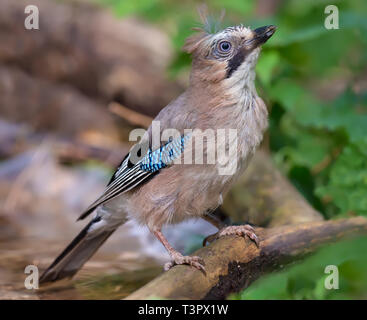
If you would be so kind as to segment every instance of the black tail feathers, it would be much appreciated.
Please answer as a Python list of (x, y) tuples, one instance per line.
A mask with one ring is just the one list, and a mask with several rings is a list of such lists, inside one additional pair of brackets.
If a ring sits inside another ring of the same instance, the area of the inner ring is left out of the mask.
[(53, 282), (68, 277), (72, 277), (87, 261), (109, 237), (115, 230), (102, 231), (92, 238), (88, 233), (88, 230), (92, 225), (100, 220), (100, 218), (95, 218), (84, 228), (64, 250), (47, 269), (42, 275), (39, 280), (40, 283)]

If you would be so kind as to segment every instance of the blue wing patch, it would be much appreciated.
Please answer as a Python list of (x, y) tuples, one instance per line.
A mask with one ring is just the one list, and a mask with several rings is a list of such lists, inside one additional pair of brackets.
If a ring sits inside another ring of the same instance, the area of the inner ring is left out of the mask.
[(183, 153), (185, 145), (188, 140), (190, 136), (188, 135), (182, 135), (181, 137), (173, 140), (171, 138), (170, 141), (163, 145), (159, 148), (153, 151), (149, 147), (147, 154), (143, 158), (140, 164), (140, 169), (147, 172), (154, 172), (166, 167), (169, 165)]
[(130, 152), (123, 160), (110, 181), (101, 197), (100, 197), (85, 210), (78, 220), (83, 219), (87, 216), (99, 205), (111, 199), (117, 195), (128, 191), (134, 188), (156, 174), (158, 174), (160, 169), (167, 167), (170, 164), (183, 153), (185, 145), (190, 136), (188, 134), (175, 139), (171, 139), (159, 148), (153, 151), (149, 148), (145, 156), (136, 163), (135, 164), (130, 162)]

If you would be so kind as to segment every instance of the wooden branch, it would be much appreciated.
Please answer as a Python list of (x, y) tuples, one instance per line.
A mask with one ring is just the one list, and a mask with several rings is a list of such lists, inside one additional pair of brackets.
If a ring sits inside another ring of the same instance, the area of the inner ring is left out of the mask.
[(250, 240), (232, 236), (225, 237), (214, 242), (209, 246), (200, 249), (192, 254), (203, 257), (207, 273), (206, 277), (202, 272), (187, 266), (176, 266), (167, 272), (163, 273), (152, 281), (126, 298), (129, 299), (148, 299), (157, 297), (167, 299), (225, 299), (230, 293), (235, 292), (247, 287), (261, 275), (276, 270), (281, 266), (294, 261), (313, 251), (322, 245), (349, 235), (367, 234), (367, 219), (360, 217), (348, 219), (331, 221), (311, 222), (298, 225), (290, 225), (266, 229), (259, 229), (257, 232), (261, 240), (259, 249)]
[(26, 73), (18, 67), (2, 65), (0, 61), (0, 110), (1, 118), (11, 122), (25, 123), (33, 129), (41, 133), (50, 132), (68, 137), (77, 136), (87, 131), (96, 131), (117, 141), (120, 135), (122, 129), (117, 125), (115, 117), (110, 113), (105, 110), (106, 106), (97, 99), (93, 99), (81, 93), (73, 87), (57, 84), (44, 79), (35, 77)]
[(96, 160), (104, 163), (114, 168), (121, 162), (121, 160), (129, 151), (128, 145), (121, 145), (115, 148), (109, 147), (96, 146), (81, 142), (77, 141), (62, 139), (57, 140), (53, 140), (52, 145), (56, 155), (60, 162), (81, 162), (91, 160)]
[(28, 126), (10, 123), (0, 120), (0, 158), (4, 158), (11, 157), (26, 150), (37, 147), (43, 142), (48, 141), (54, 153), (60, 162), (78, 162), (92, 160), (97, 160), (113, 167), (116, 167), (124, 156), (129, 150), (128, 144), (122, 143), (104, 146), (91, 144), (82, 140), (81, 141), (74, 139), (55, 136), (50, 137), (49, 135), (45, 134), (34, 133)]
[(153, 118), (132, 110), (118, 103), (114, 102), (113, 102), (109, 104), (109, 110), (113, 113), (115, 114), (134, 125), (140, 126), (143, 128), (148, 128), (153, 120)]
[(259, 226), (270, 227), (314, 221), (321, 221), (323, 218), (320, 213), (313, 209), (303, 197), (279, 171), (273, 163), (268, 153), (262, 150), (258, 150), (246, 171), (229, 193), (225, 198), (223, 206), (224, 211), (235, 221), (240, 222), (247, 221)]

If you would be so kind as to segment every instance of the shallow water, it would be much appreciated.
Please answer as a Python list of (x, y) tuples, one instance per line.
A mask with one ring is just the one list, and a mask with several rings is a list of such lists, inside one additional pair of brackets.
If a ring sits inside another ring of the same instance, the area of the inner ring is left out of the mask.
[[(162, 272), (162, 268), (155, 260), (146, 258), (140, 259), (119, 256), (102, 252), (85, 265), (83, 269), (71, 280), (67, 279), (53, 284), (45, 285), (38, 289), (26, 289), (24, 283), (25, 280), (28, 275), (24, 273), (25, 266), (32, 264), (40, 267), (40, 273), (50, 261), (50, 257), (54, 257), (54, 248), (58, 246), (30, 239), (20, 239), (12, 242), (0, 242), (0, 299), (120, 299), (125, 297), (155, 277)], [(39, 260), (33, 260), (36, 255)], [(28, 243), (32, 243), (31, 248)]]
[[(37, 289), (29, 290), (25, 288), (24, 283), (26, 276), (24, 270), (27, 265), (36, 265), (40, 273), (46, 268), (83, 227), (88, 221), (75, 222), (81, 211), (89, 205), (104, 189), (106, 182), (106, 171), (99, 167), (80, 168), (61, 166), (55, 159), (47, 145), (32, 152), (26, 152), (6, 161), (0, 163), (0, 299), (120, 299), (139, 288), (162, 272), (162, 264), (170, 259), (164, 247), (151, 235), (148, 229), (130, 221), (118, 229), (72, 280), (65, 280)], [(216, 229), (203, 220), (185, 222), (163, 230), (171, 244), (180, 251), (187, 253), (200, 246), (203, 238), (209, 234), (214, 233)]]

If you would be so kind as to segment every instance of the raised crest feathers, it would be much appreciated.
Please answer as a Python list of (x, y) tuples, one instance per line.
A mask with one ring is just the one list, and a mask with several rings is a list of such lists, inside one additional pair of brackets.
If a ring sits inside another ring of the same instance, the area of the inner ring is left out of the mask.
[(189, 53), (193, 53), (198, 47), (206, 37), (217, 32), (221, 29), (221, 24), (224, 18), (225, 14), (225, 10), (223, 9), (220, 15), (219, 19), (215, 19), (213, 16), (209, 15), (208, 8), (206, 4), (201, 4), (203, 5), (198, 6), (198, 12), (201, 22), (201, 26), (195, 27), (191, 30), (196, 31), (196, 33), (186, 39), (185, 43), (183, 47), (183, 50)]

